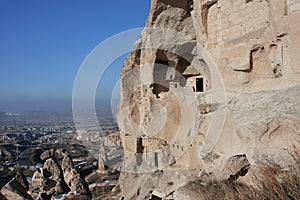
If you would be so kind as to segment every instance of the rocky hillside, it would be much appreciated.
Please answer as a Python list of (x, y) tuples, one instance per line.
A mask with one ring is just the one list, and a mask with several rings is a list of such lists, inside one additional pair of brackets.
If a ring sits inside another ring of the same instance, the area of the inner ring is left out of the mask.
[[(93, 159), (87, 159), (86, 161), (74, 159), (69, 152), (65, 150), (52, 148), (41, 153), (39, 158), (43, 161), (43, 165), (34, 169), (32, 167), (24, 168), (18, 165), (14, 170), (15, 174), (0, 190), (0, 200), (10, 200), (14, 199), (19, 200), (30, 200), (34, 199), (41, 200), (66, 199), (64, 200), (79, 199), (100, 199), (107, 200), (115, 198), (115, 200), (120, 192), (117, 182), (119, 175), (119, 171), (115, 169), (109, 168), (105, 165), (103, 158), (107, 158), (106, 151), (101, 147), (98, 163)], [(30, 168), (34, 170), (32, 174), (28, 176)]]
[(121, 72), (121, 100), (118, 112), (118, 123), (120, 128), (125, 157), (119, 182), (123, 198), (128, 199), (204, 199), (196, 193), (185, 192), (191, 183), (199, 183), (203, 185), (216, 181), (229, 181), (253, 187), (253, 177), (263, 176), (262, 167), (271, 163), (280, 170), (291, 171), (299, 160), (300, 142), (300, 87), (299, 76), (300, 72), (299, 45), (300, 1), (294, 0), (152, 0), (150, 12), (146, 27), (125, 62)]

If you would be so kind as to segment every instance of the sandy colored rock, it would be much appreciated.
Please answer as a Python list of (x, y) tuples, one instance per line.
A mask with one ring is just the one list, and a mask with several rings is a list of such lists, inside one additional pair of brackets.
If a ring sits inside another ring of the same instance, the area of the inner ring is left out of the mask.
[[(233, 180), (246, 173), (248, 169), (266, 160), (276, 163), (282, 168), (295, 164), (294, 153), (300, 149), (299, 130), (300, 109), (299, 58), (299, 38), (300, 5), (298, 1), (265, 0), (259, 1), (230, 0), (226, 1), (216, 0), (197, 1), (193, 0), (174, 1), (164, 0), (152, 0), (147, 26), (123, 65), (120, 79), (121, 99), (117, 116), (125, 155), (120, 182), (120, 188), (125, 199), (148, 198), (150, 190), (155, 191), (155, 196), (165, 198), (165, 191), (174, 192), (180, 199), (193, 199), (193, 191), (188, 198), (186, 188), (177, 191), (181, 186), (175, 182), (171, 191), (167, 189), (158, 191), (158, 182), (168, 186), (168, 181), (161, 176), (155, 176), (156, 170), (162, 170), (164, 175), (171, 171), (196, 169), (207, 174), (217, 180)], [(124, 178), (140, 183), (140, 188), (128, 183)], [(169, 174), (169, 178), (176, 179), (174, 174)], [(144, 177), (143, 172), (153, 173)], [(183, 180), (183, 184), (188, 184), (187, 180)], [(205, 181), (211, 181), (210, 177)]]
[(224, 174), (224, 180), (228, 180), (233, 181), (237, 179), (241, 176), (245, 176), (247, 173), (250, 167), (250, 164), (246, 156), (247, 155), (237, 155), (230, 157), (226, 162), (226, 163), (222, 170), (223, 170), (222, 174)]
[[(68, 187), (70, 195), (68, 196), (73, 196), (70, 194), (75, 193), (80, 193), (80, 194), (89, 198), (90, 194), (90, 192), (87, 184), (84, 179), (82, 179), (80, 175), (76, 170), (74, 167), (72, 158), (68, 152), (65, 152), (64, 155), (62, 162), (62, 165), (63, 179)], [(57, 188), (55, 189), (60, 189), (61, 191), (65, 191), (64, 185), (59, 185), (55, 187)], [(67, 197), (71, 199), (75, 199), (78, 197)]]
[(40, 156), (40, 159), (44, 161), (47, 159), (52, 158), (54, 155), (56, 150), (57, 149), (53, 148), (52, 149), (44, 151)]
[(98, 160), (98, 167), (97, 171), (102, 172), (106, 171), (105, 170), (105, 163), (103, 159), (101, 158), (103, 157), (99, 157)]
[(15, 180), (19, 182), (22, 187), (25, 188), (26, 192), (29, 188), (29, 184), (26, 178), (22, 172), (17, 172), (16, 177), (15, 175)]
[(9, 200), (11, 199), (20, 200), (33, 200), (33, 198), (28, 194), (26, 190), (16, 179), (12, 179), (11, 181), (7, 183), (3, 188), (2, 186), (1, 192), (4, 197)]
[(44, 193), (49, 196), (50, 196), (56, 192), (58, 194), (63, 194), (69, 192), (70, 190), (64, 179), (64, 174), (60, 164), (56, 161), (55, 157), (51, 158), (48, 158), (44, 163), (42, 170), (37, 170), (34, 175), (34, 181), (31, 186), (35, 186), (37, 187), (42, 181), (42, 186), (41, 188)]
[(45, 178), (47, 178), (51, 176), (52, 176), (52, 179), (57, 180), (61, 178), (63, 176), (61, 167), (60, 166), (57, 161), (51, 158), (50, 158), (46, 160), (43, 166), (43, 173)]
[(40, 188), (42, 186), (44, 178), (43, 176), (42, 169), (37, 168), (33, 174), (32, 179), (31, 186), (34, 188)]

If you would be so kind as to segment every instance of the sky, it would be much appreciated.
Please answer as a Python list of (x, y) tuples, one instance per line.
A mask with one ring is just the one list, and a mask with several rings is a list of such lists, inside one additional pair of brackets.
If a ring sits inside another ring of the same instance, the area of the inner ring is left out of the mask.
[[(22, 105), (37, 104), (36, 102), (44, 102), (45, 106), (50, 102), (55, 106), (54, 102), (69, 101), (72, 96), (73, 86), (77, 72), (81, 64), (89, 53), (100, 43), (110, 37), (121, 32), (131, 29), (144, 27), (149, 13), (150, 5), (150, 0), (111, 0), (107, 1), (103, 0), (0, 0), (0, 111), (6, 111), (13, 110), (17, 107), (21, 109)], [(119, 78), (120, 69), (126, 56), (126, 54), (118, 59), (108, 68), (100, 82), (97, 92), (97, 98), (102, 99), (107, 99), (111, 97), (111, 92)]]

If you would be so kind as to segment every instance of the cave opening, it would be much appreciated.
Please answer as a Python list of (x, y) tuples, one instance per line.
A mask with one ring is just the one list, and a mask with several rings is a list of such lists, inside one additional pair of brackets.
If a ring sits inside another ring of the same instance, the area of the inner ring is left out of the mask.
[(196, 85), (195, 92), (204, 92), (204, 80), (201, 76), (201, 78), (196, 78)]
[(154, 69), (154, 77), (153, 92), (156, 96), (158, 99), (161, 92), (168, 92), (169, 90), (169, 84), (167, 80), (166, 80), (168, 65), (168, 60), (158, 59), (155, 60)]

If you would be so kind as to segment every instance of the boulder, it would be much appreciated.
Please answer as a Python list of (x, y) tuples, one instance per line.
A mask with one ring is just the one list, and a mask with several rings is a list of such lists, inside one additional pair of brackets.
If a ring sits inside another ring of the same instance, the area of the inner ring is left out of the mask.
[(3, 187), (2, 186), (1, 192), (4, 197), (9, 200), (33, 200), (33, 198), (29, 195), (24, 187), (14, 178), (9, 182)]
[(15, 177), (16, 181), (18, 181), (22, 187), (26, 189), (26, 192), (29, 188), (29, 184), (26, 178), (23, 173), (19, 171), (19, 173), (18, 171)]
[(241, 155), (236, 155), (229, 158), (228, 159), (222, 171), (224, 179), (225, 180), (231, 180), (231, 181), (235, 180), (240, 176), (245, 176), (247, 173), (250, 167), (250, 164), (245, 154)]
[[(76, 170), (74, 167), (72, 158), (69, 153), (65, 152), (64, 155), (62, 162), (63, 180), (64, 178), (65, 182), (70, 189), (70, 194), (77, 193), (85, 195), (89, 197), (90, 196), (90, 192), (87, 184), (84, 179), (82, 179), (80, 175)], [(71, 197), (74, 198), (76, 197)]]
[(76, 192), (82, 194), (89, 194), (89, 191), (88, 186), (84, 179), (81, 178), (79, 173), (74, 169), (71, 171), (71, 175), (72, 175), (69, 183), (68, 183), (70, 186), (71, 192)]
[(44, 151), (40, 156), (40, 159), (44, 161), (50, 158), (53, 158), (54, 155), (56, 150), (57, 149), (53, 148), (52, 149)]
[(49, 158), (44, 162), (43, 169), (44, 178), (47, 178), (52, 177), (53, 180), (57, 180), (63, 177), (62, 169), (61, 168), (57, 161), (51, 158)]
[(43, 167), (43, 175), (44, 179), (43, 184), (43, 191), (46, 191), (48, 196), (49, 195), (56, 193), (55, 192), (58, 194), (63, 194), (69, 192), (70, 190), (68, 186), (65, 181), (63, 172), (62, 171), (61, 167), (55, 159), (50, 158), (46, 160)]
[(43, 170), (39, 168), (37, 168), (33, 174), (32, 179), (31, 186), (34, 188), (38, 188), (42, 187), (44, 178), (43, 175)]

